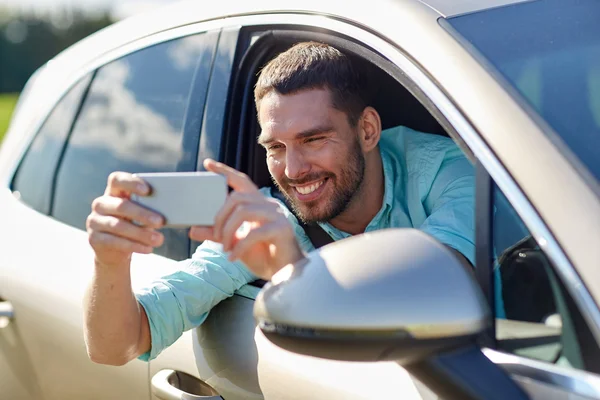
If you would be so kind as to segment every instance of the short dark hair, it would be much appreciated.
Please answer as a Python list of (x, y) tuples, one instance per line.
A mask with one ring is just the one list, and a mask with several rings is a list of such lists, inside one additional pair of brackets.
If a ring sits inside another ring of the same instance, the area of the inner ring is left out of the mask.
[(293, 46), (267, 63), (261, 71), (254, 92), (256, 106), (258, 111), (260, 102), (268, 93), (275, 91), (280, 94), (285, 95), (308, 89), (328, 89), (331, 94), (332, 106), (337, 109), (347, 114), (350, 125), (355, 126), (367, 104), (363, 90), (365, 85), (364, 74), (360, 70), (359, 66), (346, 55), (330, 45), (316, 42), (302, 42)]

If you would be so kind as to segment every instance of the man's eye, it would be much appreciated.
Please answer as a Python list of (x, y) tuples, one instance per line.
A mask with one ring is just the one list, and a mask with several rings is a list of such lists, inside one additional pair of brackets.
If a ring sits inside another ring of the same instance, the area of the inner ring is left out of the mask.
[(268, 148), (269, 151), (277, 150), (282, 148), (283, 146), (280, 144), (273, 144), (275, 145), (270, 145)]
[(323, 137), (311, 137), (313, 138), (309, 138), (305, 141), (308, 142), (315, 142), (323, 139)]

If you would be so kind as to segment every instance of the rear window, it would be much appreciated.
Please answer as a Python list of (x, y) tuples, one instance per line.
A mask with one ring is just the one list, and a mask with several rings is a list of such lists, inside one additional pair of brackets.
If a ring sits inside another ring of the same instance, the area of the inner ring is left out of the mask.
[(555, 143), (567, 148), (575, 156), (571, 158), (576, 165), (587, 169), (596, 179), (600, 179), (600, 2), (596, 0), (578, 0), (568, 1), (548, 0), (517, 4), (447, 19), (448, 23), (500, 72), (517, 91), (552, 128), (558, 135), (548, 132)]

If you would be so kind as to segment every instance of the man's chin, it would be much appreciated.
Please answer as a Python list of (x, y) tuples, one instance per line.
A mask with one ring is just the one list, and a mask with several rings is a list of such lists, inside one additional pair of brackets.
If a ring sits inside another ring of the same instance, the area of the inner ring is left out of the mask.
[(316, 209), (309, 206), (303, 206), (301, 207), (296, 206), (294, 211), (297, 215), (304, 223), (309, 224), (315, 224), (321, 222), (325, 222), (329, 220), (329, 215), (321, 210), (314, 210)]
[(327, 222), (332, 218), (330, 210), (326, 209), (322, 204), (329, 202), (325, 198), (321, 198), (308, 202), (300, 202), (288, 192), (287, 194), (288, 200), (293, 209), (295, 215), (305, 224), (315, 224), (321, 222)]

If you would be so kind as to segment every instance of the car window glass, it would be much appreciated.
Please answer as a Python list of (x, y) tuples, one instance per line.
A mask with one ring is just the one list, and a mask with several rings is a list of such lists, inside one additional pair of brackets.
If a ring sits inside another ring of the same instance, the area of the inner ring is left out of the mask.
[[(209, 72), (213, 50), (212, 45), (207, 46), (202, 35), (196, 35), (163, 43), (144, 49), (112, 62), (98, 70), (74, 127), (58, 174), (52, 213), (54, 217), (72, 226), (84, 229), (92, 200), (103, 193), (109, 174), (114, 171), (122, 171), (134, 173), (147, 172), (170, 172), (194, 169), (195, 162), (182, 164), (187, 159), (183, 139), (186, 118), (201, 118), (202, 110), (198, 109), (188, 110), (196, 68)], [(187, 257), (189, 243), (185, 230), (164, 229), (165, 243), (156, 252), (176, 259)], [(197, 148), (192, 150), (197, 155)]]
[(479, 12), (462, 15), (448, 19), (448, 23), (470, 43), (469, 50), (477, 49), (507, 80), (512, 86), (553, 129), (558, 136), (548, 132), (555, 141), (571, 150), (579, 161), (596, 179), (600, 179), (600, 159), (597, 155), (597, 150), (600, 146), (600, 25), (597, 20), (600, 10), (600, 2), (592, 0), (582, 0), (566, 5), (562, 1), (550, 1), (520, 2), (503, 7), (495, 7)]
[(21, 200), (39, 212), (48, 213), (50, 204), (52, 182), (58, 161), (67, 137), (85, 91), (89, 84), (90, 74), (73, 86), (54, 108), (49, 115), (36, 136), (21, 163), (13, 180), (13, 190), (18, 192)]
[(522, 356), (573, 368), (586, 369), (586, 357), (582, 351), (582, 342), (589, 331), (572, 299), (559, 278), (554, 267), (501, 191), (496, 186), (494, 190), (493, 241), (494, 263), (499, 272), (494, 276), (501, 281), (494, 286), (501, 291), (502, 309), (506, 316), (496, 319), (498, 346), (502, 350)]

